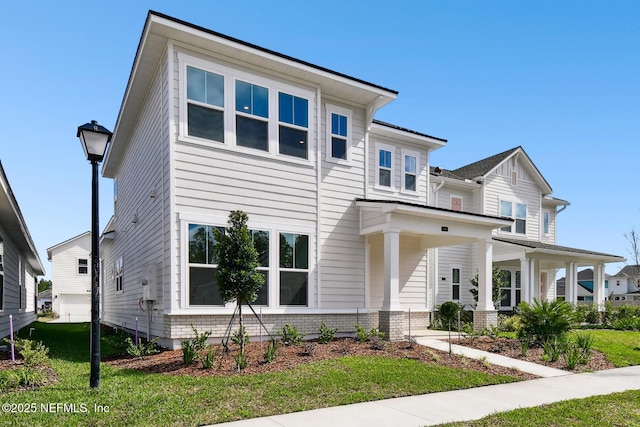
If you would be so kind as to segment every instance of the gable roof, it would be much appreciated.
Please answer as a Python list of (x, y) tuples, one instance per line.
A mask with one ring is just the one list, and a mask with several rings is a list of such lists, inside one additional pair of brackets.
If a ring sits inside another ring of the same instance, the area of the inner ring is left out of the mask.
[(107, 178), (114, 176), (138, 117), (139, 111), (145, 100), (160, 62), (167, 53), (167, 44), (172, 41), (192, 49), (206, 51), (231, 58), (245, 64), (276, 75), (290, 75), (299, 80), (321, 88), (325, 94), (367, 106), (370, 120), (376, 110), (395, 99), (399, 92), (288, 56), (154, 11), (149, 11), (141, 36), (119, 112), (112, 140), (104, 161), (102, 172)]
[(496, 241), (506, 243), (531, 249), (534, 251), (540, 251), (545, 253), (563, 255), (575, 254), (579, 256), (581, 255), (590, 258), (596, 259), (602, 262), (624, 262), (625, 258), (615, 255), (569, 247), (550, 244), (537, 241), (494, 236), (492, 240)]
[(616, 274), (612, 277), (629, 277), (633, 278), (640, 275), (640, 265), (628, 265), (623, 268)]
[(73, 241), (83, 238), (87, 236), (91, 236), (91, 233), (92, 232), (88, 231), (73, 237), (55, 245), (46, 249), (49, 262), (52, 258), (52, 254), (53, 250), (57, 249)]
[(505, 151), (475, 162), (459, 168), (452, 171), (452, 173), (465, 179), (477, 180), (484, 178), (509, 159), (516, 156), (522, 157), (529, 168), (533, 173), (534, 180), (540, 185), (543, 194), (551, 194), (552, 188), (529, 157), (521, 146), (519, 146)]
[(1, 162), (0, 163), (0, 221), (7, 233), (25, 258), (31, 268), (36, 275), (44, 275), (45, 273), (43, 265), (40, 259), (14, 194), (9, 184), (8, 180)]

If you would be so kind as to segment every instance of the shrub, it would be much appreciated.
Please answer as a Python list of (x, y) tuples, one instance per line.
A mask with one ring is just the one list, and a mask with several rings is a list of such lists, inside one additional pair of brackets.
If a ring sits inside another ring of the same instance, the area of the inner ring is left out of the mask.
[(242, 346), (250, 341), (250, 338), (246, 330), (246, 327), (242, 326), (241, 328), (233, 333), (231, 339), (232, 342), (237, 345)]
[(206, 369), (210, 369), (212, 368), (216, 358), (217, 354), (217, 352), (211, 347), (208, 348), (208, 349), (201, 359), (202, 361), (203, 367)]
[(235, 359), (236, 368), (240, 371), (244, 370), (248, 365), (248, 360), (246, 356), (241, 352), (240, 352), (235, 356), (234, 360)]
[(543, 354), (545, 358), (549, 361), (554, 362), (558, 360), (560, 356), (565, 351), (566, 344), (563, 340), (556, 338), (551, 338), (543, 343)]
[(363, 343), (367, 341), (370, 337), (370, 333), (363, 326), (356, 324), (354, 326), (356, 329), (356, 338), (358, 342)]
[(332, 341), (338, 329), (339, 328), (331, 328), (327, 327), (327, 326), (323, 320), (320, 325), (318, 342), (322, 344), (326, 344)]
[(556, 300), (551, 302), (535, 299), (531, 305), (523, 301), (518, 308), (522, 326), (517, 333), (519, 340), (527, 340), (537, 344), (542, 345), (549, 340), (554, 338), (561, 339), (571, 328), (575, 320), (575, 313), (572, 306), (567, 302), (560, 300)]
[(276, 356), (277, 342), (273, 339), (271, 339), (264, 354), (264, 356), (265, 362), (270, 363), (274, 361)]
[(211, 331), (206, 331), (200, 334), (197, 329), (192, 325), (191, 326), (195, 336), (191, 341), (191, 345), (196, 352), (202, 350), (206, 348), (206, 342), (208, 338), (211, 334)]
[(566, 349), (563, 354), (563, 358), (566, 364), (568, 369), (573, 370), (582, 359), (582, 352), (580, 348), (573, 342), (569, 342)]
[(189, 365), (193, 363), (194, 361), (198, 359), (198, 354), (190, 340), (183, 340), (181, 346), (182, 350), (183, 362), (184, 364)]
[(48, 364), (50, 360), (48, 354), (49, 350), (41, 341), (37, 342), (27, 339), (18, 339), (20, 338), (14, 340), (14, 345), (24, 360), (24, 367), (31, 367)]
[(588, 361), (591, 355), (591, 350), (593, 345), (594, 339), (593, 335), (589, 333), (577, 333), (575, 336), (575, 341), (578, 346), (582, 351), (583, 357), (585, 360), (584, 364)]
[(284, 324), (286, 325), (282, 328), (280, 336), (282, 341), (285, 346), (292, 345), (299, 345), (303, 342), (304, 334), (299, 333), (296, 327), (292, 326), (289, 324)]
[(500, 314), (498, 316), (498, 327), (500, 331), (507, 332), (517, 332), (522, 325), (521, 323), (521, 319), (519, 315), (510, 315), (512, 316)]
[(5, 390), (20, 387), (33, 387), (45, 384), (45, 378), (43, 374), (37, 370), (32, 369), (28, 367), (24, 366), (16, 369), (11, 369), (0, 371), (0, 389)]
[(138, 339), (138, 343), (136, 345), (130, 337), (126, 337), (127, 348), (126, 350), (129, 355), (142, 359), (146, 356), (158, 353), (160, 351), (156, 348), (156, 344), (158, 339), (157, 337), (145, 343), (142, 339)]

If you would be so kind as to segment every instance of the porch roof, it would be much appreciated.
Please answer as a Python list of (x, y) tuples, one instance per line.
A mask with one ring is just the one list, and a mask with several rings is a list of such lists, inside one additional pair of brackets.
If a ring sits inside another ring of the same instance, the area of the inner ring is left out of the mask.
[(524, 249), (528, 257), (533, 258), (538, 258), (559, 263), (570, 262), (575, 262), (586, 265), (592, 265), (596, 263), (603, 263), (622, 262), (626, 261), (625, 257), (582, 249), (556, 245), (535, 241), (526, 240), (501, 237), (493, 237), (494, 241)]

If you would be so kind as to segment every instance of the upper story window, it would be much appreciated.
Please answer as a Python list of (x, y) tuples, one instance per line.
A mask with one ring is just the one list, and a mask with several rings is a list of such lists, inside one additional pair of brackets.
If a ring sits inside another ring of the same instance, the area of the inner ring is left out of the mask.
[(122, 292), (123, 290), (123, 257), (118, 257), (114, 263), (114, 278), (115, 282), (116, 292)]
[(394, 171), (393, 167), (394, 163), (394, 147), (383, 144), (377, 144), (377, 164), (376, 185), (382, 187), (386, 187), (390, 188), (393, 187), (393, 181)]
[[(515, 224), (501, 228), (501, 231), (512, 232), (519, 234), (526, 234), (527, 205), (521, 203), (513, 202), (506, 200), (500, 200), (500, 214), (501, 216), (515, 219)], [(515, 225), (515, 230), (512, 229)]]
[(545, 236), (549, 235), (550, 229), (550, 213), (548, 210), (544, 210), (543, 213), (543, 233)]
[(327, 159), (336, 162), (350, 162), (351, 135), (351, 128), (352, 114), (350, 110), (331, 105), (327, 105)]
[(268, 127), (269, 109), (268, 103), (269, 93), (268, 88), (237, 80), (235, 85), (236, 95), (236, 145), (257, 149), (264, 151), (269, 151), (269, 131)]
[(279, 124), (279, 153), (305, 159), (308, 159), (308, 100), (304, 98), (299, 97), (285, 93), (279, 91), (278, 98)]
[(402, 149), (402, 187), (403, 191), (416, 192), (417, 190), (417, 184), (419, 169), (419, 153)]
[(82, 259), (78, 259), (78, 274), (83, 275), (88, 274), (88, 259), (84, 258)]
[(455, 196), (451, 195), (450, 198), (450, 209), (453, 210), (458, 211), (462, 211), (463, 209), (463, 198), (459, 196)]
[(224, 76), (189, 66), (187, 66), (187, 129), (188, 135), (220, 142), (224, 142)]

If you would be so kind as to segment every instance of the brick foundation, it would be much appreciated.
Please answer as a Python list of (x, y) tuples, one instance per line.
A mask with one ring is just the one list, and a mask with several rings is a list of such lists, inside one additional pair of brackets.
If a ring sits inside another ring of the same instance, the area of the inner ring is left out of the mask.
[(378, 318), (379, 316), (379, 330), (385, 334), (385, 339), (392, 341), (399, 341), (404, 339), (405, 316), (403, 311), (379, 311)]
[(492, 326), (497, 327), (498, 323), (498, 312), (495, 310), (489, 310), (485, 311), (481, 310), (475, 310), (473, 313), (473, 323), (474, 331), (480, 331), (485, 328), (488, 328)]

